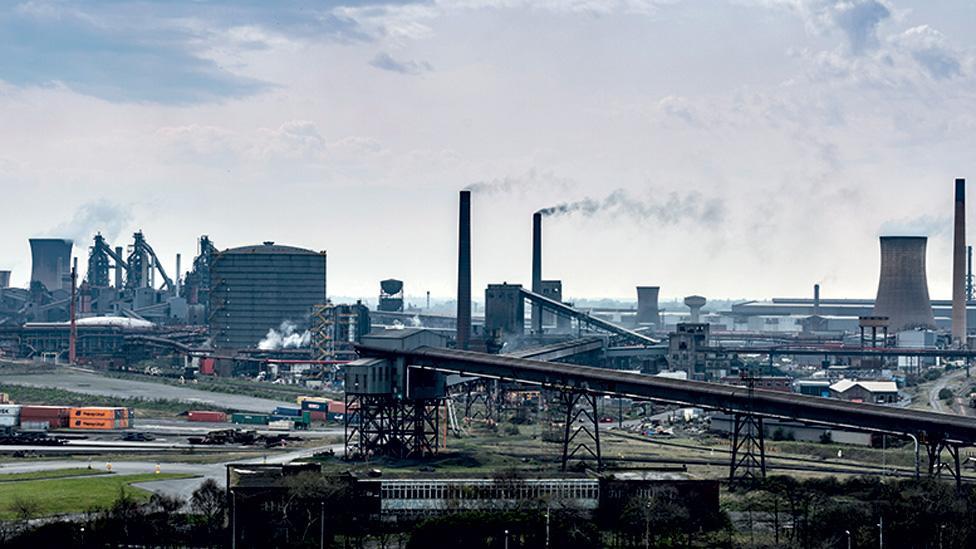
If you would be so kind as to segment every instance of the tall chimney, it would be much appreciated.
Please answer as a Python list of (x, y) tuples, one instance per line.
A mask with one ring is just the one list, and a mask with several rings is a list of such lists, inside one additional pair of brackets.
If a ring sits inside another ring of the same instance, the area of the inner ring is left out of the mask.
[[(542, 294), (542, 216), (541, 212), (536, 212), (533, 216), (532, 266), (532, 272), (531, 291), (538, 294)], [(531, 323), (533, 333), (541, 334), (542, 330), (542, 320), (541, 307), (533, 303), (531, 310)]]
[(961, 346), (966, 344), (967, 329), (966, 306), (966, 264), (965, 197), (965, 179), (957, 178), (955, 182), (955, 198), (953, 256), (952, 283), (952, 339), (954, 343)]
[(181, 279), (181, 254), (177, 252), (176, 256), (176, 260), (175, 285), (175, 296), (179, 297), (180, 293)]
[(813, 313), (815, 316), (820, 314), (820, 284), (814, 284)]
[(462, 190), (459, 197), (458, 266), (457, 315), (457, 349), (468, 350), (470, 343), (471, 319), (471, 240), (470, 191)]

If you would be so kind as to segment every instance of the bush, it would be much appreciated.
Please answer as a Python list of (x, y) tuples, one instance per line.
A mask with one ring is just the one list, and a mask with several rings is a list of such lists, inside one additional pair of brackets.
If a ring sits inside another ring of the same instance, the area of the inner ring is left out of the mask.
[(941, 400), (950, 400), (954, 398), (954, 394), (953, 391), (947, 388), (942, 388), (938, 393), (938, 398)]

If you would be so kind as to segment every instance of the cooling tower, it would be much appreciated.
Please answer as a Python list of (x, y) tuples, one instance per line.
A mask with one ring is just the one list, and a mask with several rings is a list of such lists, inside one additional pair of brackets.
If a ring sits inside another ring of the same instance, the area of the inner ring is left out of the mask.
[(637, 286), (638, 299), (636, 321), (639, 324), (648, 324), (659, 325), (660, 320), (658, 303), (659, 295), (659, 286)]
[(458, 261), (457, 315), (457, 349), (468, 350), (470, 342), (471, 320), (471, 242), (470, 191), (464, 190), (460, 192), (459, 203)]
[(879, 286), (874, 308), (873, 316), (889, 317), (889, 329), (894, 332), (916, 328), (935, 328), (935, 323), (927, 286), (926, 269), (926, 237), (894, 236), (880, 236), (881, 264)]
[(965, 345), (967, 332), (966, 289), (967, 261), (965, 219), (965, 180), (960, 178), (955, 180), (953, 260), (952, 279), (952, 342), (958, 345)]
[(40, 282), (49, 290), (61, 289), (64, 275), (70, 273), (70, 260), (72, 249), (72, 241), (64, 239), (36, 238), (30, 240), (32, 259), (31, 283)]
[[(542, 213), (536, 212), (533, 216), (532, 264), (532, 272), (531, 291), (538, 294), (542, 294)], [(542, 320), (541, 307), (533, 303), (531, 310), (531, 323), (533, 333), (542, 333)]]

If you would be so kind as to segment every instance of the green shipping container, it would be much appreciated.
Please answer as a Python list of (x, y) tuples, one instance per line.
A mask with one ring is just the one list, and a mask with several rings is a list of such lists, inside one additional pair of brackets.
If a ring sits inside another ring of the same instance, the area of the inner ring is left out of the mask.
[(231, 422), (238, 424), (267, 425), (269, 420), (268, 415), (258, 414), (246, 414), (236, 413), (231, 415)]

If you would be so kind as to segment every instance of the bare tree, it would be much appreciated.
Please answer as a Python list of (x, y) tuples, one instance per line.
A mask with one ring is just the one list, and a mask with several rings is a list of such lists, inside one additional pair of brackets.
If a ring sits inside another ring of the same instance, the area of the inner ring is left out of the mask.
[(10, 509), (21, 523), (22, 528), (26, 529), (29, 525), (30, 520), (37, 516), (40, 510), (40, 506), (37, 501), (31, 498), (23, 496), (16, 496), (10, 505)]

